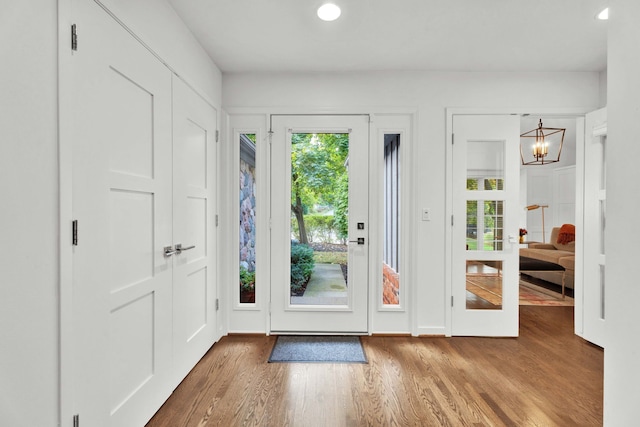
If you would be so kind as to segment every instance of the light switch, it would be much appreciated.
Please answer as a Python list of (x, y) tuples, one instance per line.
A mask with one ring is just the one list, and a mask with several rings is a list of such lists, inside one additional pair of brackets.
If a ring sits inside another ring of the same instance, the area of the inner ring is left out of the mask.
[(422, 211), (422, 221), (430, 221), (430, 208), (424, 208)]

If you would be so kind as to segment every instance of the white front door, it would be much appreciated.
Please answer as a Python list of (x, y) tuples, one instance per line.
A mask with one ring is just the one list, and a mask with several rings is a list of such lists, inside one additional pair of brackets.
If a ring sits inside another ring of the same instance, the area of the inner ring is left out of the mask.
[(452, 150), (452, 196), (453, 210), (452, 243), (452, 335), (479, 336), (518, 336), (519, 253), (518, 236), (519, 202), (519, 116), (473, 115), (453, 115), (453, 132), (455, 137)]
[[(584, 217), (583, 262), (583, 338), (602, 347), (605, 347), (605, 266), (605, 249), (606, 189), (606, 134), (607, 112), (605, 108), (586, 115), (585, 126), (584, 161), (584, 170), (588, 172), (584, 174), (584, 202), (583, 213)], [(579, 305), (577, 300), (577, 311)]]
[(74, 412), (79, 414), (83, 425), (100, 426), (142, 426), (171, 392), (172, 284), (173, 258), (165, 257), (163, 247), (172, 245), (172, 209), (171, 72), (93, 1), (75, 1), (74, 8), (82, 34), (82, 43), (72, 59), (74, 111), (73, 158), (73, 218), (78, 221), (77, 245), (73, 250), (73, 260)]
[(216, 328), (217, 269), (216, 262), (216, 227), (215, 223), (216, 203), (216, 162), (217, 146), (216, 142), (217, 116), (216, 110), (207, 103), (181, 80), (173, 76), (173, 241), (177, 251), (174, 256), (173, 311), (174, 380), (177, 385), (219, 337)]
[[(369, 116), (273, 116), (271, 153), (272, 171), (271, 194), (271, 253), (272, 267), (271, 290), (271, 332), (340, 333), (366, 333), (368, 329), (369, 199), (368, 177), (369, 165)], [(312, 256), (316, 261), (312, 268), (309, 260)], [(309, 246), (317, 248), (312, 255)]]

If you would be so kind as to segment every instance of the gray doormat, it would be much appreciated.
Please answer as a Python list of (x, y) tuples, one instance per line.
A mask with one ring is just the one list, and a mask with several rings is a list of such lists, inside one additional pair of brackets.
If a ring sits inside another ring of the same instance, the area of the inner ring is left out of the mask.
[(359, 337), (355, 336), (278, 336), (276, 342), (269, 358), (269, 362), (299, 362), (332, 363), (368, 363)]

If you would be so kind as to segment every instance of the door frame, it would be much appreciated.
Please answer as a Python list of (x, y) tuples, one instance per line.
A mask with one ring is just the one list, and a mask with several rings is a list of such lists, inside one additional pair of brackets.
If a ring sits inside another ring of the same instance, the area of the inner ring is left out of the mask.
[[(516, 107), (512, 108), (504, 107), (490, 107), (486, 108), (480, 107), (446, 107), (445, 142), (446, 147), (445, 198), (445, 261), (444, 265), (445, 289), (444, 303), (445, 307), (445, 336), (451, 337), (453, 312), (451, 303), (453, 292), (452, 267), (453, 247), (453, 228), (451, 222), (453, 211), (453, 115), (539, 115), (581, 119), (584, 124), (584, 116), (594, 109), (589, 107)], [(577, 172), (576, 181), (576, 233), (584, 233), (578, 226), (582, 221), (581, 203), (582, 199), (580, 192), (583, 184), (584, 177), (578, 173), (582, 167), (583, 160), (576, 156), (576, 168)], [(576, 333), (582, 330), (582, 315), (583, 307), (580, 299), (582, 295), (582, 287), (576, 279), (575, 290), (575, 301), (574, 324)], [(584, 136), (584, 132), (580, 133), (580, 128), (584, 131), (583, 126), (577, 126), (578, 133), (575, 138), (578, 144)], [(577, 259), (582, 252), (576, 251), (576, 271), (582, 264), (582, 259)]]

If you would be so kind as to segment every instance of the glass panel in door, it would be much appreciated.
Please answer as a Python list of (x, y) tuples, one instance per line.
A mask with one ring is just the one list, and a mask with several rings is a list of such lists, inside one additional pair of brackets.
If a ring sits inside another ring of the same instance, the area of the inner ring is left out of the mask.
[(348, 216), (349, 166), (349, 133), (291, 133), (291, 221), (290, 286), (291, 296), (290, 301), (292, 305), (327, 305), (346, 306), (348, 302), (348, 257), (347, 244), (349, 220)]

